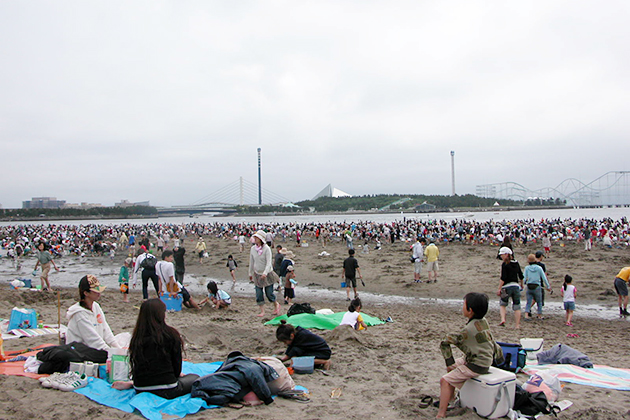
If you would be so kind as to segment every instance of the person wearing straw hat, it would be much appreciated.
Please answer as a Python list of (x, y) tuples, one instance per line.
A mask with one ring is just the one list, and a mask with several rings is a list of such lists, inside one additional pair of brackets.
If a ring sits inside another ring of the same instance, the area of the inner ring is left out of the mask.
[(279, 315), (280, 311), (280, 305), (277, 301), (274, 292), (274, 285), (279, 279), (272, 268), (272, 253), (270, 248), (265, 242), (266, 236), (264, 231), (259, 230), (252, 236), (254, 243), (250, 250), (249, 278), (255, 283), (256, 301), (260, 308), (259, 318), (265, 316), (264, 299), (265, 295), (274, 306), (273, 315)]
[(80, 300), (69, 308), (67, 312), (68, 325), (66, 335), (66, 343), (79, 342), (96, 349), (102, 350), (106, 350), (110, 348), (121, 348), (121, 346), (112, 332), (107, 322), (103, 311), (97, 302), (106, 287), (101, 285), (98, 279), (93, 275), (87, 275), (80, 279), (78, 288)]

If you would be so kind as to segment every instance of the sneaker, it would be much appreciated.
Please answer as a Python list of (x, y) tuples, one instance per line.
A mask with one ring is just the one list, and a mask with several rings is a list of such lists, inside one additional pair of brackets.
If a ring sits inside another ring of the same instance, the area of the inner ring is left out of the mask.
[(84, 373), (73, 380), (69, 379), (63, 382), (59, 382), (57, 389), (67, 392), (76, 390), (86, 386), (88, 383), (88, 378)]
[(60, 374), (52, 380), (48, 381), (49, 385), (48, 388), (60, 389), (59, 387), (67, 383), (71, 383), (75, 381), (79, 378), (79, 374), (71, 371), (66, 373)]
[(52, 382), (54, 382), (59, 376), (63, 375), (62, 373), (58, 372), (54, 372), (54, 373), (48, 376), (39, 378), (39, 381), (43, 387), (50, 388), (52, 387)]
[(623, 309), (623, 311), (622, 315), (627, 316), (629, 316), (630, 314), (627, 310), (628, 309)]

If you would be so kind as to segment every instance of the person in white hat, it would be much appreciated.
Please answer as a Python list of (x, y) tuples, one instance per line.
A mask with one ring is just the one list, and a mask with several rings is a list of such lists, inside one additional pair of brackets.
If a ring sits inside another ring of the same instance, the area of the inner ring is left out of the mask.
[(280, 305), (277, 301), (274, 292), (274, 285), (279, 279), (277, 275), (272, 268), (272, 253), (270, 248), (265, 242), (266, 236), (264, 231), (260, 230), (253, 235), (254, 243), (250, 250), (249, 278), (254, 282), (256, 294), (256, 301), (260, 308), (260, 312), (258, 316), (261, 317), (265, 315), (264, 300), (265, 294), (270, 302), (274, 305), (273, 315), (280, 315)]
[(499, 255), (503, 261), (501, 269), (501, 278), (497, 294), (500, 298), (500, 312), (501, 320), (498, 326), (505, 326), (507, 307), (510, 297), (512, 300), (512, 308), (514, 312), (515, 322), (515, 328), (520, 328), (521, 312), (520, 296), (523, 286), (523, 274), (518, 261), (513, 258), (513, 251), (507, 247), (501, 247), (499, 251)]

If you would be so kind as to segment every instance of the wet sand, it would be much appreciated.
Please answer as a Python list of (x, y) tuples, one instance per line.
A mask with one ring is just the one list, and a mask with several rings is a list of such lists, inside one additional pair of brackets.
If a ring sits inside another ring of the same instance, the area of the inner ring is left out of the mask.
[[(457, 244), (440, 245), (440, 276), (437, 284), (413, 284), (413, 266), (409, 261), (409, 243), (384, 244), (383, 250), (363, 254), (357, 247), (357, 256), (367, 287), (358, 286), (366, 313), (383, 318), (391, 316), (395, 322), (356, 332), (347, 329), (319, 332), (333, 348), (333, 366), (328, 377), (319, 373), (296, 376), (296, 382), (310, 389), (312, 402), (305, 404), (279, 399), (270, 405), (236, 410), (226, 408), (198, 413), (190, 418), (247, 419), (301, 418), (306, 419), (367, 419), (435, 418), (437, 409), (418, 409), (421, 394), (438, 395), (438, 380), (445, 370), (438, 346), (445, 333), (458, 330), (466, 323), (461, 314), (461, 297), (470, 290), (488, 293), (494, 303), (487, 317), (497, 341), (515, 342), (524, 337), (544, 337), (546, 350), (556, 343), (565, 343), (587, 354), (594, 363), (628, 369), (630, 321), (615, 317), (617, 299), (612, 288), (613, 278), (621, 267), (630, 265), (629, 249), (606, 250), (596, 247), (588, 254), (578, 244), (567, 243), (565, 247), (554, 244), (551, 257), (545, 261), (555, 293), (546, 299), (546, 320), (523, 322), (521, 330), (515, 330), (510, 312), (506, 328), (497, 327), (499, 319), (496, 300), (500, 262), (496, 257), (497, 247)], [(193, 255), (194, 241), (187, 241), (187, 286), (201, 299), (205, 280), (212, 278), (223, 281), (223, 289), (230, 291), (231, 281), (224, 260), (230, 252), (239, 263), (237, 287), (232, 291), (234, 302), (230, 309), (219, 311), (206, 307), (201, 310), (167, 314), (167, 320), (187, 338), (187, 359), (196, 362), (222, 360), (231, 350), (240, 350), (251, 356), (279, 354), (285, 347), (275, 340), (275, 328), (265, 326), (258, 317), (252, 287), (247, 281), (248, 250), (239, 254), (237, 242), (229, 240), (208, 239), (209, 256), (202, 266)], [(0, 377), (5, 396), (0, 403), (0, 418), (24, 419), (36, 417), (66, 419), (88, 416), (96, 418), (137, 419), (135, 415), (101, 406), (80, 395), (41, 388), (36, 380), (18, 377)], [(340, 290), (341, 264), (348, 252), (341, 242), (326, 245), (327, 257), (317, 256), (324, 248), (307, 237), (308, 247), (296, 248), (294, 243), (283, 244), (296, 253), (297, 301), (309, 301), (316, 309), (346, 310), (345, 292)], [(108, 257), (90, 258), (80, 265), (74, 257), (64, 257), (57, 262), (66, 272), (52, 275), (59, 279), (65, 274), (76, 275), (77, 283), (81, 272), (102, 273), (109, 288), (100, 301), (115, 333), (133, 330), (141, 295), (137, 289), (131, 293), (132, 303), (124, 304), (115, 286), (114, 276), (125, 256), (120, 253), (112, 265)], [(560, 398), (573, 401), (574, 405), (558, 417), (567, 419), (611, 419), (629, 418), (630, 396), (628, 392), (566, 384)], [(0, 290), (0, 316), (7, 318), (13, 306), (36, 308), (48, 324), (57, 321), (57, 293), (18, 291), (3, 286)], [(565, 327), (559, 291), (563, 276), (568, 273), (573, 276), (578, 298), (573, 328)], [(5, 341), (5, 349), (10, 350), (56, 341), (54, 336)], [(62, 288), (61, 293), (62, 316), (76, 298), (76, 289)], [(533, 246), (516, 246), (516, 257), (523, 263), (527, 254), (540, 248)], [(451, 416), (457, 419), (479, 419), (471, 410), (460, 410)], [(602, 310), (580, 311), (580, 305), (598, 305)], [(339, 399), (329, 398), (333, 388), (343, 388)], [(10, 269), (4, 265), (1, 273), (4, 279), (10, 279)], [(578, 338), (567, 337), (568, 333), (578, 333)], [(528, 378), (522, 374), (517, 378), (523, 382)]]

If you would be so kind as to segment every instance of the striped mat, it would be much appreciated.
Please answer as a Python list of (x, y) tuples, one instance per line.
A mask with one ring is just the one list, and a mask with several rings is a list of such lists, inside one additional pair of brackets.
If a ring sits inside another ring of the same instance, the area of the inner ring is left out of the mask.
[(626, 391), (630, 391), (630, 369), (615, 368), (603, 365), (595, 365), (591, 370), (574, 365), (566, 364), (555, 364), (553, 365), (527, 365), (523, 370), (524, 373), (531, 374), (548, 371), (552, 371), (557, 374), (560, 381), (596, 387)]

